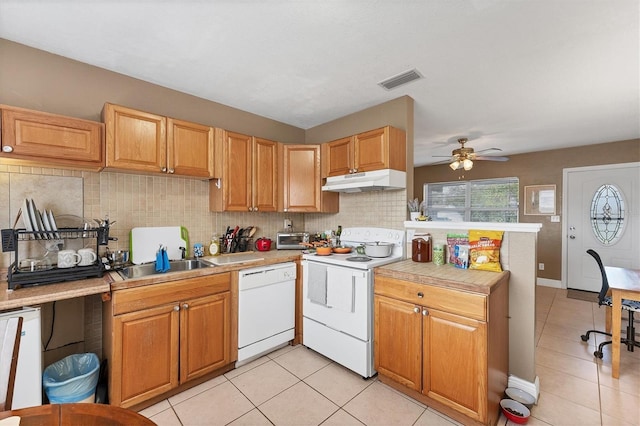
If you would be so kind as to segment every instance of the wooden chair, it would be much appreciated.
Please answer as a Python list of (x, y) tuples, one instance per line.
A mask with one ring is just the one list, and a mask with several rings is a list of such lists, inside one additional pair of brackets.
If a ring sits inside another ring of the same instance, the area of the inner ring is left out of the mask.
[(23, 318), (21, 317), (15, 317), (0, 321), (0, 411), (11, 410), (15, 380), (18, 358)]

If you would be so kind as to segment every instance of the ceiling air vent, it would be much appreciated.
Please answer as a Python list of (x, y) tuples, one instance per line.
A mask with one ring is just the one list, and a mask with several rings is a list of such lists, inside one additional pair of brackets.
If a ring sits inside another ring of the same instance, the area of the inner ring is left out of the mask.
[(387, 90), (390, 90), (402, 85), (406, 84), (412, 81), (422, 78), (422, 75), (415, 69), (413, 69), (402, 73), (387, 79), (379, 83), (378, 84)]

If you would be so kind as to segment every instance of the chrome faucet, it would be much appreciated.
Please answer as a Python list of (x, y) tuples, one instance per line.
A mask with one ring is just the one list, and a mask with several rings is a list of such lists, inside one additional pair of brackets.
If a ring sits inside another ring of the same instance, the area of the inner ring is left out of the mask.
[(181, 251), (181, 259), (183, 259), (183, 261), (186, 257), (186, 248), (184, 247), (179, 247), (179, 248)]

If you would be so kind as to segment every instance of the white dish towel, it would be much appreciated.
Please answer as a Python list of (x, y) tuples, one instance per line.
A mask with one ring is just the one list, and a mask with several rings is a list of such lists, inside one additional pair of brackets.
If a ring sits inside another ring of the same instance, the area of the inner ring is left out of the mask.
[(317, 264), (309, 261), (308, 268), (308, 288), (307, 297), (311, 302), (322, 305), (327, 305), (327, 281), (326, 266)]
[(335, 309), (350, 313), (354, 311), (354, 290), (355, 284), (353, 276), (351, 273), (345, 273), (345, 269), (340, 269), (328, 267), (327, 270), (327, 305)]

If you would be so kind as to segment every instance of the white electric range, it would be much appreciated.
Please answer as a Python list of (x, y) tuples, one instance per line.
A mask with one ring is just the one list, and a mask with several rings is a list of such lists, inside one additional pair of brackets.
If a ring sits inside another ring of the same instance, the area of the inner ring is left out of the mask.
[[(373, 364), (373, 268), (404, 259), (404, 232), (396, 229), (359, 227), (342, 229), (341, 245), (355, 247), (350, 254), (334, 254), (323, 256), (309, 253), (303, 255), (303, 344), (348, 368), (366, 378), (376, 374)], [(384, 242), (393, 244), (391, 256), (378, 258), (357, 254), (355, 250), (357, 246), (369, 242)]]

